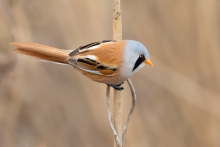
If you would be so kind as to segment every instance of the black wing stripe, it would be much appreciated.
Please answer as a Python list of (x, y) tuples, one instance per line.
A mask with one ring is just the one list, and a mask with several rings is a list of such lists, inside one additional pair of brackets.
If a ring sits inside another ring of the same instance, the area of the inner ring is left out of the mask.
[(114, 40), (103, 40), (102, 43), (111, 42), (117, 42)]
[(100, 45), (100, 42), (95, 42), (82, 46), (80, 46), (79, 49), (82, 50), (86, 48), (92, 47), (98, 45)]
[(102, 43), (113, 42), (117, 42), (114, 40), (104, 40), (100, 42), (95, 42), (82, 46), (81, 46), (69, 53), (69, 56), (73, 56), (79, 54), (79, 52), (85, 49), (87, 49), (94, 46), (99, 45)]
[(84, 58), (96, 64), (101, 64), (95, 60), (93, 60), (89, 58)]
[(91, 60), (81, 59), (83, 58), (78, 58), (78, 60), (76, 61), (84, 63), (95, 66), (98, 64), (90, 61)]
[(98, 69), (102, 69), (100, 70), (107, 69), (107, 67), (102, 65), (98, 65), (97, 68)]
[(107, 69), (105, 70), (111, 70), (116, 71), (117, 68), (110, 67), (102, 65), (98, 65), (97, 68), (98, 69), (103, 70)]

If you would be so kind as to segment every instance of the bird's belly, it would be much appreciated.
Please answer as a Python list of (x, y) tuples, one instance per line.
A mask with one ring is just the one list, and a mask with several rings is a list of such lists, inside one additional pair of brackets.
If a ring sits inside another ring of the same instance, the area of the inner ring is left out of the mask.
[(116, 72), (111, 75), (107, 76), (109, 75), (100, 75), (87, 72), (84, 71), (78, 68), (74, 68), (76, 69), (84, 75), (91, 79), (92, 80), (100, 83), (111, 84), (118, 84), (122, 82), (123, 82), (129, 78), (129, 77), (122, 76)]

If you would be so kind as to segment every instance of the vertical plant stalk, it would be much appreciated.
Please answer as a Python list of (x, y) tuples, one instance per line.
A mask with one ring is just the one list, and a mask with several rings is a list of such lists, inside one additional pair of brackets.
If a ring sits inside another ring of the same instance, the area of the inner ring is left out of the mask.
[[(122, 91), (114, 89), (113, 109), (113, 115), (114, 125), (118, 135), (119, 139), (122, 140), (122, 106), (122, 100), (121, 93)], [(120, 5), (120, 0), (112, 0), (114, 1), (113, 10), (113, 39), (117, 41), (121, 41), (122, 39), (122, 17)], [(119, 145), (115, 140), (114, 147), (119, 147)], [(121, 143), (122, 145), (122, 142)]]
[[(124, 125), (123, 130), (122, 127), (122, 100), (121, 93), (122, 91), (114, 89), (113, 109), (113, 119), (112, 116), (110, 106), (110, 86), (107, 86), (106, 97), (107, 109), (110, 126), (112, 130), (114, 137), (114, 147), (122, 147), (123, 145), (125, 136), (130, 119), (135, 107), (136, 101), (136, 94), (133, 86), (129, 78), (127, 81), (130, 88), (131, 93), (132, 97), (132, 105), (127, 118)], [(120, 0), (112, 0), (114, 1), (114, 5), (113, 22), (113, 39), (117, 41), (121, 41), (122, 39), (122, 15), (120, 5)]]
[(122, 15), (120, 5), (120, 0), (112, 0), (114, 1), (113, 14), (113, 39), (117, 41), (121, 41), (122, 39)]
[(107, 111), (109, 121), (110, 125), (111, 128), (114, 136), (115, 142), (118, 147), (122, 147), (122, 143), (117, 132), (116, 131), (114, 123), (112, 117), (110, 106), (110, 86), (107, 85), (106, 93), (106, 97)]
[(127, 82), (130, 88), (132, 99), (132, 105), (129, 112), (128, 116), (123, 128), (122, 139), (122, 143), (121, 141), (122, 145), (122, 147), (124, 143), (124, 139), (127, 129), (128, 125), (130, 121), (131, 116), (134, 110), (136, 103), (136, 93), (134, 88), (130, 79), (128, 79)]
[[(122, 138), (122, 102), (121, 91), (114, 89), (114, 93), (113, 106), (113, 115), (114, 125), (117, 132), (118, 136), (121, 142)], [(114, 147), (121, 147), (119, 146), (118, 145), (118, 144), (115, 140), (114, 145)], [(119, 143), (122, 144), (122, 143), (123, 142)]]
[(113, 146), (119, 147), (123, 147), (125, 135), (127, 130), (128, 125), (130, 121), (131, 116), (134, 110), (136, 103), (136, 93), (134, 88), (130, 79), (128, 79), (127, 82), (129, 86), (131, 92), (132, 100), (132, 105), (129, 112), (128, 116), (126, 120), (123, 128), (122, 135), (121, 139), (120, 139), (118, 134), (115, 128), (115, 127), (112, 117), (110, 106), (110, 86), (107, 85), (106, 93), (106, 97), (107, 111), (109, 121), (110, 125), (111, 128), (115, 139), (115, 145)]

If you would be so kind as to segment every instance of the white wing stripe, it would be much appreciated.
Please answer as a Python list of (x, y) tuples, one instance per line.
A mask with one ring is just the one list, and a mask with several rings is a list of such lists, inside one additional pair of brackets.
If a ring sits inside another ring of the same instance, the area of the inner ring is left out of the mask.
[(92, 55), (89, 55), (85, 56), (85, 57), (97, 62), (96, 60), (97, 60), (96, 56)]
[(113, 74), (109, 75), (105, 75), (99, 72), (99, 71), (87, 69), (82, 67), (77, 64), (76, 66), (82, 70), (87, 72), (99, 75), (106, 76), (113, 76)]
[(99, 75), (106, 76), (113, 76), (114, 74), (109, 75), (105, 75), (96, 70), (93, 70), (87, 69), (79, 65), (78, 65), (77, 61), (78, 63), (78, 59), (70, 59), (72, 58), (68, 59), (69, 64), (70, 64), (77, 67), (78, 68), (86, 72)]

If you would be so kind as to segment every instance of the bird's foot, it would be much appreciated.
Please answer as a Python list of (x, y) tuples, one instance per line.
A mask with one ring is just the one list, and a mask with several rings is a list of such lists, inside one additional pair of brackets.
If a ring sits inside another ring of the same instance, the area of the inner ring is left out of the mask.
[(125, 83), (123, 82), (122, 82), (118, 84), (106, 84), (109, 86), (117, 90), (124, 90), (124, 87), (122, 85)]

